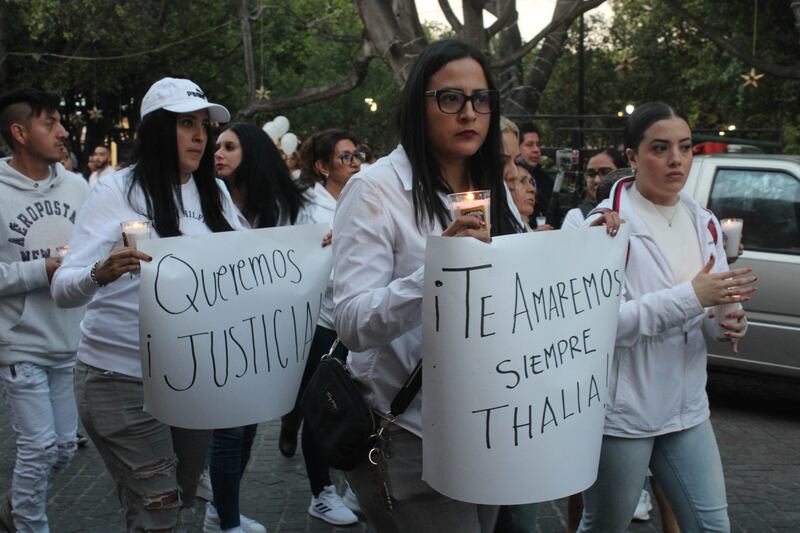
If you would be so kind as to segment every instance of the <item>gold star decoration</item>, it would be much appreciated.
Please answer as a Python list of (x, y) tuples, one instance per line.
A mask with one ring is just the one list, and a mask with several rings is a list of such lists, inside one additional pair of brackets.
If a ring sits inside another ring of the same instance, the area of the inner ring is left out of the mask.
[(97, 122), (103, 119), (103, 114), (102, 110), (96, 107), (96, 105), (88, 111), (88, 113), (90, 120)]
[(265, 88), (262, 84), (256, 91), (255, 95), (257, 100), (265, 100), (269, 99), (270, 95), (270, 91)]
[(625, 50), (622, 55), (615, 69), (616, 71), (621, 72), (627, 72), (633, 69), (633, 63), (638, 60), (638, 56), (632, 56), (628, 50)]
[(755, 88), (759, 87), (758, 86), (758, 81), (765, 76), (757, 72), (755, 68), (751, 68), (750, 72), (740, 76), (744, 81), (743, 86), (746, 87), (750, 85)]

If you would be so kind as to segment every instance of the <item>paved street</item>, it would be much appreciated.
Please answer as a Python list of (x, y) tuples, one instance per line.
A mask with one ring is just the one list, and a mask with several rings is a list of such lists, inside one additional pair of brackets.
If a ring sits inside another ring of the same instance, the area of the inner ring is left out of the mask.
[[(757, 379), (712, 372), (709, 384), (713, 413), (712, 419), (718, 436), (725, 469), (733, 531), (755, 533), (800, 531), (800, 388), (794, 383), (771, 379)], [(309, 491), (301, 458), (285, 459), (277, 451), (278, 423), (260, 425), (252, 461), (243, 483), (242, 502), (244, 513), (265, 523), (272, 533), (297, 532), (351, 532), (370, 531), (363, 523), (350, 528), (335, 528), (308, 516)], [(50, 494), (49, 509), (52, 530), (56, 532), (123, 532), (123, 519), (114, 489), (95, 450), (90, 447), (80, 451), (74, 463), (56, 482)], [(0, 457), (0, 488), (8, 488), (13, 462), (13, 440), (4, 411), (0, 416), (0, 444), (5, 451)], [(563, 532), (567, 503), (563, 500), (544, 504), (540, 507), (539, 528), (542, 533)], [(650, 522), (632, 524), (629, 531), (633, 533), (661, 531), (655, 509)], [(199, 507), (195, 530), (201, 531), (202, 513)]]

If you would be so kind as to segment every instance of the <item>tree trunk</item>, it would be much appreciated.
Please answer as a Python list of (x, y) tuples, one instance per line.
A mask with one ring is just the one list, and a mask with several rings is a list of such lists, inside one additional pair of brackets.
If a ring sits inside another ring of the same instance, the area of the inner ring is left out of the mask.
[[(519, 106), (514, 105), (517, 89), (523, 86), (523, 71), (522, 60), (518, 60), (495, 75), (495, 81), (500, 90), (503, 101), (503, 111), (509, 113), (519, 112)], [(508, 57), (522, 46), (522, 38), (517, 23), (499, 33), (496, 55), (500, 57)], [(516, 0), (498, 0), (498, 11), (502, 12), (510, 3), (516, 13)]]
[(241, 0), (240, 9), (241, 28), (244, 53), (244, 61), (247, 83), (247, 89), (248, 101), (254, 100), (255, 96), (256, 86), (255, 88), (256, 79), (253, 55), (252, 38), (249, 20), (249, 11), (248, 0)]
[(390, 69), (395, 79), (400, 86), (404, 85), (410, 68), (417, 56), (428, 44), (422, 29), (413, 0), (354, 0), (364, 27), (366, 36), (381, 58)]
[[(524, 89), (509, 100), (509, 112), (531, 114), (536, 113), (546, 86), (558, 60), (562, 54), (570, 23), (550, 33), (545, 39), (534, 63), (525, 80)], [(553, 16), (554, 20), (564, 16), (574, 8), (574, 4), (578, 3), (582, 0), (557, 0)]]
[(471, 44), (485, 53), (488, 53), (487, 33), (483, 25), (483, 12), (486, 2), (485, 0), (463, 0), (462, 6), (464, 22), (462, 31), (459, 36), (465, 41)]

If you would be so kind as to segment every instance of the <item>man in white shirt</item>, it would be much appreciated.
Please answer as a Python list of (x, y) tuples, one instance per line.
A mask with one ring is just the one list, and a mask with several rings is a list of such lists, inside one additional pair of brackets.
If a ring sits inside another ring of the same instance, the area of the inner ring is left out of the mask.
[(89, 178), (89, 184), (90, 188), (94, 186), (98, 180), (114, 172), (115, 170), (111, 163), (110, 152), (108, 148), (102, 145), (95, 147), (92, 157), (93, 157), (95, 162), (96, 168), (91, 174)]

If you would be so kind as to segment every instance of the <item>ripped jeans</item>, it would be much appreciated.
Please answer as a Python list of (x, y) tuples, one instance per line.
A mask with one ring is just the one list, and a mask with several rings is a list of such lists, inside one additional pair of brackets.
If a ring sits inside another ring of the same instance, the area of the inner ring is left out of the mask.
[(76, 449), (77, 414), (73, 389), (73, 372), (74, 362), (70, 362), (52, 367), (45, 367), (30, 363), (17, 363), (13, 365), (0, 367), (0, 377), (3, 398), (8, 410), (12, 427), (16, 435), (17, 452), (10, 494), (13, 520), (17, 531), (42, 533), (49, 531), (47, 516), (45, 511), (47, 492), (55, 475), (66, 467), (74, 456)]
[(194, 506), (198, 479), (204, 467), (207, 449), (212, 434), (212, 430), (195, 430), (170, 427), (143, 411), (143, 384), (141, 379), (95, 368), (78, 361), (75, 371), (75, 388), (79, 411), (83, 425), (102, 458), (109, 473), (116, 483), (120, 501), (125, 511), (127, 532), (143, 532), (157, 530), (173, 530), (178, 527), (180, 508)]

